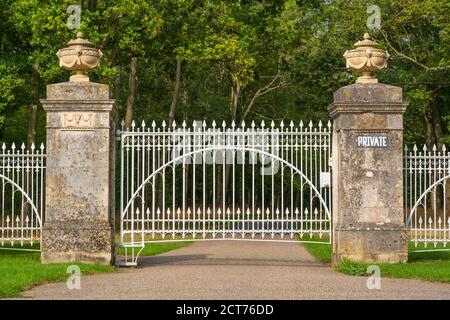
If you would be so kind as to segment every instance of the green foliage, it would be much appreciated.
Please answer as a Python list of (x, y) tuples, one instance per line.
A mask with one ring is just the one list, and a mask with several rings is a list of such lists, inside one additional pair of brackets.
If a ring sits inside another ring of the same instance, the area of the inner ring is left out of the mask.
[[(416, 246), (410, 242), (409, 246), (408, 263), (384, 264), (379, 264), (381, 271), (381, 276), (385, 277), (419, 279), (431, 281), (450, 282), (450, 251), (446, 250), (442, 244), (439, 244), (435, 247), (426, 247), (422, 244)], [(312, 243), (304, 243), (303, 245), (313, 257), (322, 262), (331, 262), (332, 247), (327, 245)], [(355, 263), (345, 260), (336, 266), (336, 271), (349, 275), (360, 276), (366, 276), (369, 264)]]
[[(167, 120), (174, 87), (176, 60), (182, 60), (181, 84), (175, 119), (178, 123), (184, 119), (195, 120), (231, 119), (230, 104), (230, 89), (239, 85), (237, 119), (256, 120), (268, 119), (297, 121), (301, 119), (324, 120), (328, 118), (327, 106), (332, 102), (333, 91), (354, 81), (357, 75), (346, 70), (342, 54), (368, 31), (366, 25), (368, 0), (347, 1), (295, 0), (222, 1), (164, 0), (156, 3), (143, 0), (98, 0), (93, 8), (82, 8), (81, 30), (85, 36), (104, 52), (101, 66), (90, 74), (91, 80), (110, 84), (118, 102), (120, 119), (124, 116), (128, 90), (128, 75), (131, 56), (138, 57), (137, 73), (138, 83), (135, 107), (135, 119)], [(450, 4), (437, 0), (410, 1), (396, 0), (381, 0), (377, 2), (382, 12), (381, 30), (373, 32), (373, 36), (391, 55), (388, 69), (379, 74), (380, 82), (401, 86), (405, 96), (411, 103), (405, 116), (405, 139), (406, 143), (450, 142), (449, 76)], [(36, 0), (3, 0), (0, 4), (0, 139), (9, 142), (23, 140), (26, 136), (29, 106), (37, 102), (31, 93), (33, 86), (30, 64), (39, 63), (41, 82), (39, 97), (45, 98), (45, 84), (68, 80), (68, 73), (60, 68), (55, 54), (77, 31), (67, 29), (67, 6), (74, 3), (69, 0), (42, 1)], [(426, 119), (433, 105), (438, 107), (443, 132), (434, 132), (438, 123), (427, 125)], [(279, 79), (274, 88), (251, 102), (258, 90), (269, 84), (274, 77)], [(45, 137), (44, 113), (40, 108), (38, 140)]]
[(363, 276), (367, 274), (367, 265), (365, 264), (359, 264), (344, 260), (340, 264), (336, 266), (336, 270), (344, 274), (356, 276)]

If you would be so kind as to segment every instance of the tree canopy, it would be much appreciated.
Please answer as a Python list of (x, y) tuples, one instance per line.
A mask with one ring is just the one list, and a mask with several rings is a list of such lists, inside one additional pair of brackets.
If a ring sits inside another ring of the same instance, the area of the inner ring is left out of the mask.
[[(346, 69), (343, 53), (368, 31), (391, 55), (388, 69), (378, 74), (380, 82), (403, 87), (406, 100), (411, 103), (405, 116), (405, 141), (409, 143), (450, 143), (449, 75), (450, 71), (450, 2), (436, 0), (379, 0), (376, 4), (381, 8), (381, 29), (369, 31), (366, 25), (368, 16), (367, 7), (373, 2), (360, 0), (274, 0), (237, 0), (233, 1), (165, 0), (154, 1), (138, 0), (3, 0), (0, 4), (0, 133), (2, 141), (43, 141), (45, 136), (45, 115), (38, 100), (45, 97), (45, 85), (68, 80), (69, 73), (59, 67), (56, 52), (75, 36), (77, 30), (68, 30), (66, 23), (68, 18), (67, 7), (73, 3), (82, 6), (81, 29), (85, 37), (104, 52), (101, 66), (90, 73), (90, 80), (109, 84), (113, 98), (117, 99), (120, 117), (126, 119), (127, 109), (131, 120), (207, 120), (245, 121), (250, 120), (327, 120), (327, 107), (332, 101), (332, 93), (340, 87), (354, 82), (357, 76)], [(33, 124), (37, 134), (29, 133)]]

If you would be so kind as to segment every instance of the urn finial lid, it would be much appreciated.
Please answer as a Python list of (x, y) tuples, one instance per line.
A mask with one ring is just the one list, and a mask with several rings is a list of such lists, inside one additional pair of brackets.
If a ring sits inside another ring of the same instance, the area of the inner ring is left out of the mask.
[(88, 40), (84, 39), (82, 32), (77, 32), (77, 38), (69, 41), (66, 48), (60, 49), (57, 54), (60, 61), (60, 66), (67, 70), (75, 71), (75, 75), (70, 76), (70, 82), (88, 82), (89, 80), (88, 76), (86, 76), (85, 72), (98, 66), (103, 53), (99, 50), (93, 47), (93, 44)]
[(355, 43), (353, 50), (348, 50), (344, 53), (344, 57), (346, 60), (346, 67), (354, 71), (360, 72), (364, 74), (357, 79), (356, 83), (378, 83), (378, 81), (372, 74), (372, 73), (383, 69), (387, 67), (387, 61), (390, 56), (388, 52), (379, 48), (379, 45), (376, 41), (372, 40), (369, 34), (365, 33), (363, 39)]

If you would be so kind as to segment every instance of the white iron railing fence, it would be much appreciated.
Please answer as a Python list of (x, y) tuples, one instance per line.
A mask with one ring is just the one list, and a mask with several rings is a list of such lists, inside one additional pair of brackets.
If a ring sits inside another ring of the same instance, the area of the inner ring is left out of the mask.
[[(282, 122), (277, 125), (273, 122), (267, 127), (263, 120), (258, 127), (255, 123), (227, 126), (224, 121), (219, 127), (214, 121), (210, 127), (205, 122), (198, 121), (189, 126), (184, 122), (180, 127), (174, 123), (169, 127), (163, 122), (159, 127), (153, 121), (149, 127), (144, 122), (138, 127), (134, 122), (130, 130), (121, 129), (121, 245), (126, 248), (143, 247), (145, 243), (157, 241), (212, 240), (216, 239), (285, 240), (297, 241), (298, 237), (311, 241), (326, 239), (330, 242), (331, 206), (330, 171), (329, 162), (331, 150), (331, 122), (324, 126), (320, 121), (315, 127), (311, 122), (307, 125), (290, 122), (287, 126)], [(133, 248), (130, 260), (133, 264), (136, 258)]]
[(422, 244), (426, 247), (441, 247), (446, 248), (448, 243), (450, 243), (450, 215), (448, 211), (450, 204), (450, 160), (450, 155), (445, 146), (439, 149), (434, 145), (430, 151), (425, 145), (420, 149), (415, 145), (410, 149), (405, 145), (404, 162), (404, 193), (405, 222), (409, 233), (410, 239), (415, 245)]
[(44, 216), (44, 197), (45, 167), (45, 156), (43, 143), (38, 149), (33, 144), (30, 149), (26, 149), (24, 144), (19, 148), (13, 144), (8, 149), (4, 143), (0, 150), (0, 179), (1, 183), (0, 190), (0, 247), (12, 247), (19, 248), (40, 243)]

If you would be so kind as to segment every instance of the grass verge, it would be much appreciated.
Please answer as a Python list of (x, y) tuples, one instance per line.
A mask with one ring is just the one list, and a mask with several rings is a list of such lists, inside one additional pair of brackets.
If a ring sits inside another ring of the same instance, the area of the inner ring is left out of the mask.
[[(194, 242), (188, 241), (182, 241), (178, 242), (161, 242), (147, 243), (141, 252), (139, 256), (151, 256), (160, 254), (192, 244)], [(123, 254), (123, 248), (116, 247), (116, 254), (121, 255), (119, 254)], [(139, 248), (136, 248), (136, 254), (139, 250)]]
[(35, 285), (51, 282), (64, 281), (70, 276), (66, 272), (68, 266), (76, 264), (80, 267), (82, 275), (115, 271), (115, 268), (111, 266), (79, 264), (74, 263), (62, 264), (41, 264), (40, 259), (40, 252), (36, 252), (13, 250), (0, 250), (0, 297), (4, 298), (11, 297), (18, 297), (24, 291)]
[[(424, 248), (410, 244), (409, 249), (408, 263), (384, 264), (379, 264), (381, 271), (381, 275), (387, 277), (427, 280), (427, 281), (450, 282), (450, 251), (441, 251), (411, 252), (418, 250), (424, 250)], [(318, 244), (312, 243), (303, 243), (304, 247), (308, 250), (308, 252), (318, 260), (324, 262), (331, 262), (331, 256), (332, 250), (331, 245)], [(366, 270), (370, 264), (356, 263), (345, 261), (336, 266), (336, 271), (349, 275), (354, 275), (363, 276), (367, 274)], [(442, 246), (437, 246), (436, 249), (442, 249)]]
[[(20, 250), (16, 250), (16, 247), (9, 247), (10, 250), (0, 249), (0, 298), (10, 298), (19, 297), (23, 291), (27, 290), (36, 285), (52, 282), (66, 281), (69, 276), (66, 272), (69, 265), (79, 265), (82, 275), (110, 272), (117, 270), (116, 267), (96, 264), (91, 265), (89, 264), (69, 263), (65, 264), (41, 264), (40, 259), (40, 252)], [(163, 242), (157, 243), (147, 244), (140, 255), (147, 256), (156, 255), (182, 247), (190, 244), (190, 242)], [(39, 245), (36, 244), (31, 247), (19, 247), (20, 249), (35, 250), (39, 250)]]

